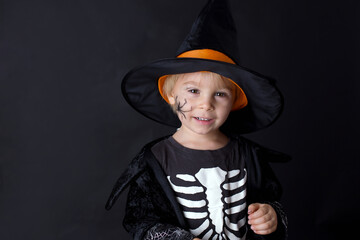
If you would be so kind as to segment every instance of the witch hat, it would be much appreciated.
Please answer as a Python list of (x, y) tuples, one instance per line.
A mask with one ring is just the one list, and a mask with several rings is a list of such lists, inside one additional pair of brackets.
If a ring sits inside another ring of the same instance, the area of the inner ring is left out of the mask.
[(241, 88), (244, 100), (236, 110), (232, 111), (222, 127), (223, 132), (229, 131), (237, 133), (249, 133), (267, 127), (276, 121), (282, 111), (283, 105), (283, 97), (272, 79), (238, 65), (239, 55), (236, 29), (227, 0), (208, 0), (192, 27), (190, 32), (180, 47), (175, 58), (161, 59), (131, 70), (125, 76), (122, 83), (122, 93), (128, 103), (136, 110), (145, 116), (160, 123), (175, 127), (180, 127), (180, 121), (161, 94), (161, 87), (167, 75), (203, 71), (208, 71), (217, 73), (230, 79)]

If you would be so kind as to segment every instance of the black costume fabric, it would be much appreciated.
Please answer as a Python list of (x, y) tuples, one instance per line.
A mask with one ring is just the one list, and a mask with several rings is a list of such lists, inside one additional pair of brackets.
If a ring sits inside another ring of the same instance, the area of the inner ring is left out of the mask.
[(181, 207), (191, 233), (201, 239), (244, 239), (248, 230), (246, 224), (247, 216), (246, 193), (246, 175), (245, 160), (239, 152), (238, 140), (231, 138), (225, 146), (215, 150), (200, 150), (187, 148), (178, 143), (173, 137), (169, 137), (152, 147), (152, 152), (162, 167)]
[[(161, 167), (151, 151), (151, 146), (165, 138), (161, 138), (146, 145), (133, 160), (125, 171), (120, 177), (116, 183), (106, 205), (106, 209), (110, 209), (113, 205), (123, 190), (130, 185), (130, 189), (128, 195), (125, 218), (123, 223), (126, 230), (133, 234), (134, 239), (139, 240), (144, 239), (149, 230), (158, 224), (166, 224), (184, 230), (188, 229), (180, 207), (176, 199), (173, 191)], [(278, 220), (278, 228), (274, 233), (262, 236), (255, 234), (251, 231), (247, 234), (247, 239), (262, 239), (267, 240), (271, 239), (282, 240), (287, 238), (287, 220), (279, 202), (282, 192), (281, 186), (270, 166), (268, 162), (285, 162), (291, 159), (287, 155), (265, 148), (242, 137), (238, 136), (232, 136), (237, 139), (239, 146), (239, 150), (245, 158), (246, 167), (248, 171), (247, 182), (247, 202), (250, 204), (255, 202), (271, 204), (277, 212)], [(188, 239), (189, 235), (186, 232), (183, 239)]]

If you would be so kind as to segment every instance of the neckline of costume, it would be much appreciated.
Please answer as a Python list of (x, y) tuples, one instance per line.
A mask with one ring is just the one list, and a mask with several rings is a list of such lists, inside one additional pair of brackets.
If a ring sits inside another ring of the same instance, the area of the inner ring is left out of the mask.
[(197, 149), (189, 148), (182, 145), (178, 142), (175, 140), (173, 136), (170, 136), (167, 140), (169, 141), (172, 146), (181, 151), (186, 152), (200, 152), (198, 153), (205, 152), (215, 152), (228, 151), (232, 146), (235, 140), (234, 138), (229, 137), (229, 141), (226, 144), (226, 145), (217, 149), (207, 149), (209, 150)]

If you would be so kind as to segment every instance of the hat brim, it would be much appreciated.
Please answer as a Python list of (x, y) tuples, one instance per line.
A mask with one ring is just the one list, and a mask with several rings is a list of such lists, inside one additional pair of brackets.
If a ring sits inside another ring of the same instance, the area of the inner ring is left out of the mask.
[(122, 93), (128, 103), (137, 111), (146, 117), (163, 124), (174, 127), (180, 127), (181, 123), (168, 104), (161, 96), (158, 90), (158, 79), (162, 76), (172, 74), (187, 73), (201, 71), (208, 71), (217, 73), (231, 79), (241, 87), (245, 93), (248, 99), (248, 105), (240, 110), (232, 111), (222, 127), (222, 131), (229, 131), (237, 133), (249, 133), (270, 126), (278, 118), (282, 111), (283, 107), (283, 96), (276, 86), (274, 80), (250, 70), (237, 65), (213, 60), (190, 58), (173, 58), (158, 60), (143, 66), (133, 69), (126, 74), (122, 82)]

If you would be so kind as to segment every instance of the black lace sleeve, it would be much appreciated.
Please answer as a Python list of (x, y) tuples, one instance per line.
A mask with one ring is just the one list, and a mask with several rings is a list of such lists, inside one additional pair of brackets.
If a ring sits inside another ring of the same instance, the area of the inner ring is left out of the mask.
[(173, 226), (168, 224), (164, 224), (158, 223), (150, 229), (147, 232), (144, 238), (144, 240), (192, 240), (194, 237), (191, 233), (178, 227)]
[[(143, 240), (145, 235), (151, 236), (152, 235), (147, 234), (149, 230), (161, 223), (165, 223), (174, 226), (180, 226), (175, 215), (172, 207), (165, 195), (166, 195), (158, 182), (154, 180), (153, 172), (149, 171), (145, 171), (136, 181), (131, 184), (128, 194), (128, 196), (123, 224), (126, 230), (132, 234), (135, 240)], [(161, 227), (153, 229), (151, 232), (153, 236), (159, 236), (163, 235), (165, 228), (161, 231), (153, 231)], [(178, 232), (173, 230), (169, 232)], [(162, 238), (165, 239), (172, 239), (170, 238)], [(188, 239), (186, 238), (178, 238), (181, 239)], [(156, 235), (155, 232), (159, 232)]]
[(290, 160), (290, 156), (261, 146), (255, 143), (249, 141), (248, 150), (249, 157), (247, 159), (247, 168), (249, 169), (247, 191), (248, 189), (248, 196), (247, 196), (249, 203), (267, 203), (273, 207), (277, 214), (278, 222), (278, 226), (276, 231), (267, 235), (258, 235), (250, 231), (249, 234), (249, 239), (254, 240), (283, 240), (287, 239), (287, 226), (288, 224), (286, 214), (281, 204), (279, 203), (282, 195), (282, 187), (273, 170), (270, 164), (270, 162), (284, 163)]
[(288, 223), (287, 216), (282, 206), (279, 202), (275, 201), (276, 202), (268, 202), (268, 204), (269, 204), (273, 207), (277, 214), (278, 218), (278, 222), (281, 224), (287, 229), (288, 225)]
[(266, 236), (265, 237), (266, 240), (286, 240), (288, 237), (288, 223), (287, 216), (282, 206), (279, 202), (275, 201), (271, 202), (263, 202), (272, 206), (276, 212), (277, 213), (278, 225), (277, 230), (273, 233)]

